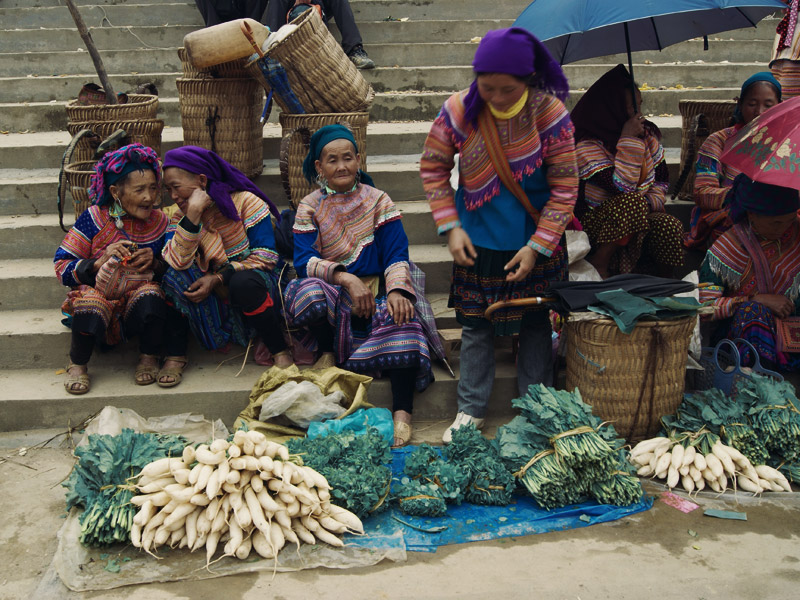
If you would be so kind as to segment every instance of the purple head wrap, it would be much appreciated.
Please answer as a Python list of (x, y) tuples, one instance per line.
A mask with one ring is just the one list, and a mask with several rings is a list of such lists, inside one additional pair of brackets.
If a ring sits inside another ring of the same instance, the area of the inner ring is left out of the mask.
[[(489, 31), (481, 40), (472, 63), (475, 73), (503, 73), (522, 78), (531, 78), (531, 84), (555, 96), (563, 101), (567, 98), (569, 91), (568, 83), (563, 71), (547, 49), (533, 34), (522, 28), (515, 27)], [(465, 98), (465, 119), (475, 123), (485, 103), (478, 93), (477, 80), (473, 81)]]
[(111, 194), (108, 186), (113, 185), (126, 175), (136, 170), (141, 171), (148, 169), (155, 171), (156, 183), (160, 183), (161, 171), (157, 155), (153, 149), (138, 143), (134, 143), (123, 147), (115, 151), (106, 153), (94, 168), (95, 172), (92, 176), (89, 191), (89, 195), (94, 205), (104, 206), (111, 203)]
[(279, 213), (276, 207), (262, 191), (256, 186), (238, 169), (210, 150), (195, 146), (185, 146), (168, 151), (165, 155), (163, 169), (176, 167), (198, 175), (204, 175), (208, 178), (207, 192), (224, 216), (237, 222), (240, 218), (231, 197), (231, 192), (248, 191), (264, 200), (272, 214), (279, 220)]

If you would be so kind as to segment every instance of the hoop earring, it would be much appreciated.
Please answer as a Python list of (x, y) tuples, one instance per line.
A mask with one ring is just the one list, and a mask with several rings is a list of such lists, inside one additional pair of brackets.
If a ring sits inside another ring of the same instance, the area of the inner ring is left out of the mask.
[(328, 185), (327, 179), (323, 176), (321, 172), (318, 172), (317, 175), (316, 179), (316, 183), (320, 188), (324, 190)]

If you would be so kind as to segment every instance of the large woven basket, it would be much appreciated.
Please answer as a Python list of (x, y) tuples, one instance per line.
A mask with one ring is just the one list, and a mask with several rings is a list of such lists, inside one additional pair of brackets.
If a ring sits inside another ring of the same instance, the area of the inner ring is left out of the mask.
[(280, 161), (281, 174), (286, 195), (292, 205), (296, 207), (302, 199), (313, 191), (314, 187), (305, 178), (302, 171), (302, 164), (307, 154), (310, 136), (323, 126), (335, 124), (346, 124), (352, 129), (361, 157), (361, 169), (366, 172), (367, 152), (367, 129), (369, 114), (365, 112), (349, 113), (298, 115), (280, 113), (279, 120), (282, 130), (282, 138)]
[(76, 218), (89, 207), (90, 201), (88, 192), (91, 182), (91, 178), (94, 173), (94, 166), (97, 162), (89, 160), (71, 163), (64, 168), (64, 174), (72, 199)]
[(158, 96), (142, 94), (128, 94), (128, 103), (113, 105), (109, 104), (97, 105), (79, 105), (77, 100), (70, 101), (66, 106), (68, 121), (77, 123), (96, 122), (107, 122), (128, 121), (144, 119), (151, 120), (156, 118), (158, 110)]
[[(119, 129), (126, 130), (130, 143), (139, 143), (153, 149), (157, 155), (161, 155), (161, 137), (164, 126), (164, 121), (156, 119), (144, 119), (133, 121), (106, 122), (68, 123), (67, 128), (70, 134), (74, 136), (79, 131), (83, 129), (90, 129), (99, 137), (101, 141)], [(96, 149), (88, 138), (83, 138), (78, 142), (71, 161), (78, 162), (92, 160)]]
[(252, 179), (263, 171), (263, 128), (260, 117), (263, 106), (263, 90), (254, 80), (248, 79), (177, 79), (184, 144), (199, 146), (214, 151)]
[(614, 425), (618, 433), (630, 443), (654, 436), (660, 427), (661, 416), (674, 413), (681, 401), (684, 390), (688, 348), (696, 317), (690, 317), (676, 320), (658, 321), (640, 321), (631, 334), (623, 334), (614, 321), (609, 319), (567, 322), (566, 389), (571, 390), (577, 387), (585, 401), (592, 406), (595, 414)]
[(229, 78), (245, 78), (249, 77), (249, 73), (245, 68), (247, 60), (243, 59), (227, 62), (201, 69), (199, 69), (192, 64), (185, 49), (186, 48), (178, 48), (178, 54), (182, 67), (183, 77), (189, 79), (206, 79)]
[[(293, 21), (298, 28), (266, 52), (266, 56), (279, 61), (286, 71), (290, 87), (307, 113), (338, 113), (367, 111), (374, 99), (374, 91), (355, 66), (344, 53), (315, 10), (309, 10)], [(270, 89), (254, 60), (248, 67), (248, 72), (262, 85)]]
[(672, 194), (684, 200), (692, 200), (695, 176), (695, 166), (697, 153), (705, 140), (710, 134), (729, 126), (736, 104), (734, 100), (679, 100), (679, 108), (682, 118), (682, 132), (680, 161), (681, 169), (678, 184)]

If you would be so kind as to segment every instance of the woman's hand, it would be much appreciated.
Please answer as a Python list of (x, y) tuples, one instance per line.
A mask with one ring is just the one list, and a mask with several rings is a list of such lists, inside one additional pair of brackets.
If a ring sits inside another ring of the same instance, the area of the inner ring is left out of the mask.
[(122, 260), (131, 257), (131, 253), (129, 247), (133, 245), (133, 242), (126, 240), (122, 240), (108, 245), (101, 256), (95, 260), (93, 267), (93, 272), (98, 272), (101, 266), (107, 262), (110, 258), (115, 256)]
[(152, 248), (140, 248), (132, 253), (127, 266), (133, 268), (140, 273), (151, 269), (153, 265), (154, 255)]
[(211, 205), (213, 201), (203, 188), (195, 188), (188, 200), (185, 214), (194, 225), (199, 225), (200, 223), (203, 212)]
[(789, 317), (794, 312), (794, 303), (785, 296), (780, 294), (756, 294), (752, 299), (753, 301), (761, 304), (770, 309), (774, 317), (781, 319)]
[(456, 227), (447, 231), (448, 248), (455, 262), (460, 266), (473, 266), (475, 263), (474, 259), (477, 258), (477, 254), (469, 236), (463, 228)]
[(537, 252), (527, 245), (522, 247), (508, 263), (504, 267), (505, 271), (510, 271), (506, 277), (506, 281), (511, 282), (517, 282), (522, 281), (526, 278), (533, 268), (536, 262)]
[(393, 290), (387, 296), (387, 306), (389, 314), (397, 325), (402, 325), (411, 321), (414, 316), (414, 305), (401, 291)]
[(644, 124), (645, 118), (641, 113), (636, 113), (629, 119), (624, 124), (620, 135), (622, 136), (643, 138), (645, 134)]
[(201, 302), (207, 298), (213, 291), (216, 287), (222, 283), (221, 278), (215, 274), (206, 274), (192, 283), (184, 293), (184, 296), (191, 301), (197, 303)]
[(346, 272), (342, 272), (336, 276), (338, 283), (347, 290), (351, 297), (353, 302), (353, 312), (356, 316), (364, 318), (370, 318), (375, 313), (376, 309), (375, 299), (371, 291), (357, 276)]

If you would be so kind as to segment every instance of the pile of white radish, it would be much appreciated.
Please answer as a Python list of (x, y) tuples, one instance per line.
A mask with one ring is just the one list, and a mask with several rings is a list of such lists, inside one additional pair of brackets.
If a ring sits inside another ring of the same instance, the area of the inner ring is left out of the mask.
[(290, 462), (287, 447), (267, 440), (260, 432), (235, 432), (232, 444), (221, 438), (209, 445), (185, 447), (182, 458), (165, 458), (149, 464), (141, 471), (137, 486), (140, 494), (130, 500), (140, 508), (134, 519), (130, 534), (133, 545), (150, 553), (163, 544), (192, 551), (205, 546), (208, 566), (220, 543), (224, 543), (224, 556), (235, 556), (244, 561), (252, 550), (265, 558), (275, 558), (286, 542), (314, 544), (320, 541), (335, 546), (344, 546), (338, 534), (346, 532), (363, 533), (362, 523), (356, 515), (330, 503), (330, 486), (322, 475), (313, 469)]
[(739, 488), (744, 491), (759, 494), (764, 491), (791, 492), (791, 487), (787, 479), (777, 470), (766, 465), (753, 466), (749, 460), (735, 448), (725, 445), (718, 439), (709, 453), (705, 455), (692, 445), (685, 447), (681, 443), (666, 437), (656, 437), (639, 443), (631, 450), (630, 461), (638, 467), (637, 474), (642, 477), (655, 477), (659, 479), (666, 479), (667, 487), (671, 489), (681, 485), (686, 492), (701, 491), (707, 486), (719, 494), (730, 488)]

